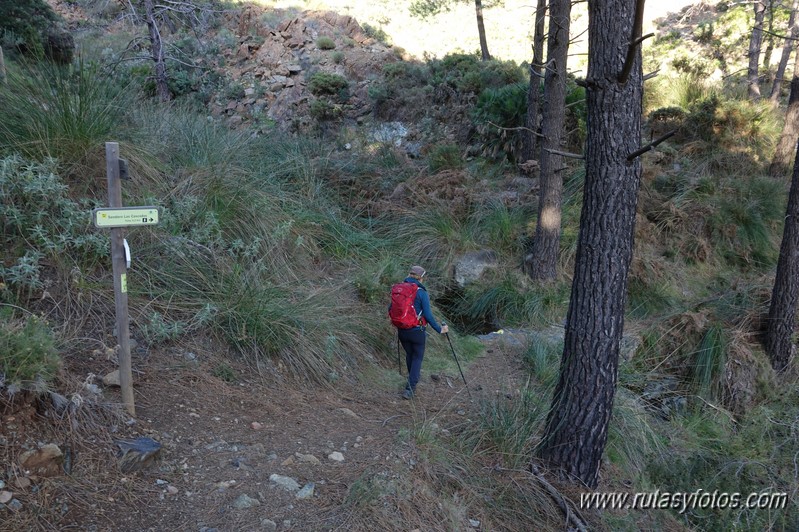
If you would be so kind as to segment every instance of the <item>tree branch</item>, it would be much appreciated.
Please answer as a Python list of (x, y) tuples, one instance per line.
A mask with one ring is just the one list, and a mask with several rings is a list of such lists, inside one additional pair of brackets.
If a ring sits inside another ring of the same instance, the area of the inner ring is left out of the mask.
[(644, 0), (636, 0), (635, 15), (630, 42), (628, 46), (627, 54), (623, 68), (617, 79), (618, 83), (623, 84), (627, 82), (632, 69), (636, 50), (643, 38), (641, 37), (644, 11)]
[(654, 71), (643, 76), (642, 81), (646, 81), (655, 77), (659, 74), (660, 70), (659, 68)]
[(543, 138), (541, 134), (529, 128), (523, 126), (517, 127), (504, 127), (500, 125), (494, 123), (490, 121), (487, 121), (488, 124), (501, 130), (508, 131), (526, 131)]
[(652, 149), (675, 134), (677, 130), (673, 130), (669, 132), (636, 151), (627, 156), (627, 161), (629, 162)]
[(585, 159), (584, 155), (580, 154), (576, 154), (552, 149), (545, 149), (548, 153), (565, 157), (569, 158), (580, 159)]
[(762, 33), (771, 35), (776, 37), (782, 39), (790, 41), (799, 41), (799, 38), (782, 35), (763, 29)]

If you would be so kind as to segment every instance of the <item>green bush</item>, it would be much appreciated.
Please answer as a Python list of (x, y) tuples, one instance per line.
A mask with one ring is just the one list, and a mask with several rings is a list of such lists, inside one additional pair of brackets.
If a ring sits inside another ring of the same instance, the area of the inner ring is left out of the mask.
[(481, 139), (483, 155), (494, 158), (501, 156), (505, 157), (514, 162), (522, 147), (522, 139), (521, 130), (516, 129), (524, 125), (526, 117), (528, 82), (521, 82), (495, 89), (487, 89), (481, 93), (474, 110), (474, 121)]
[(321, 50), (332, 50), (336, 47), (335, 42), (331, 37), (327, 36), (320, 36), (316, 42), (317, 47)]
[(528, 79), (524, 69), (512, 61), (502, 61), (496, 60), (482, 61), (478, 54), (464, 54), (460, 53), (447, 55), (443, 59), (431, 61), (429, 64), (433, 75), (432, 80), (432, 85), (447, 85), (462, 93), (472, 93), (477, 94), (489, 88), (497, 89), (504, 86), (523, 82)]
[(13, 385), (17, 387), (43, 389), (55, 378), (60, 368), (60, 361), (50, 329), (36, 317), (32, 316), (22, 321), (0, 321), (0, 387)]
[(53, 10), (45, 0), (1, 0), (0, 5), (0, 43), (5, 49), (16, 50), (24, 54), (41, 57), (46, 55), (50, 59), (63, 64), (69, 64), (72, 60), (74, 49), (74, 42), (71, 36), (62, 26), (62, 19)]
[(325, 72), (317, 72), (311, 76), (308, 85), (310, 92), (317, 96), (336, 96), (342, 101), (347, 99), (347, 91), (349, 84), (346, 78), (339, 75)]
[(309, 109), (310, 115), (315, 119), (319, 121), (327, 121), (336, 119), (341, 117), (342, 113), (342, 106), (332, 103), (328, 100), (323, 98), (318, 98), (310, 103)]
[(389, 45), (391, 44), (389, 35), (380, 27), (372, 26), (374, 25), (364, 22), (361, 26), (365, 35), (383, 43), (384, 44)]
[(428, 158), (428, 164), (430, 171), (434, 173), (442, 170), (459, 168), (463, 166), (463, 160), (460, 149), (457, 145), (451, 144), (441, 144), (436, 146), (431, 149)]

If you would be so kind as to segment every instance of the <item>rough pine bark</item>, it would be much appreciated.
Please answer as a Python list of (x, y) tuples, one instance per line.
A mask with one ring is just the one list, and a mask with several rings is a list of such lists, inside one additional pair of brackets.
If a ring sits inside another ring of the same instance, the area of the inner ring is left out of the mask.
[(796, 148), (797, 140), (799, 137), (799, 53), (795, 55), (794, 68), (794, 73), (791, 81), (789, 98), (787, 110), (782, 132), (776, 148), (772, 162), (769, 169), (769, 174), (775, 177), (785, 175), (789, 171), (792, 157)]
[(618, 81), (630, 45), (640, 34), (640, 24), (635, 24), (636, 4), (643, 14), (643, 0), (588, 0), (589, 18), (589, 59), (587, 80), (588, 134), (586, 149), (586, 175), (575, 268), (560, 373), (539, 454), (552, 467), (590, 487), (597, 485), (601, 461), (606, 444), (617, 379), (619, 344), (623, 330), (627, 280), (632, 255), (636, 205), (641, 176), (640, 158), (627, 158), (640, 147), (640, 128), (642, 109), (641, 47), (633, 45), (632, 68), (625, 84)]
[(483, 18), (483, 9), (481, 0), (475, 0), (475, 6), (478, 30), (482, 61), (486, 61), (491, 59), (488, 49), (487, 41)]
[(799, 297), (799, 148), (796, 153), (780, 252), (770, 306), (765, 341), (765, 349), (775, 370), (781, 372), (787, 368), (795, 348), (792, 339), (796, 317), (797, 301)]
[(562, 193), (563, 184), (561, 175), (562, 157), (551, 152), (561, 150), (565, 116), (565, 92), (566, 86), (571, 4), (571, 0), (550, 0), (549, 13), (549, 29), (547, 43), (547, 62), (544, 72), (545, 77), (542, 110), (542, 133), (540, 163), (540, 184), (537, 225), (527, 265), (530, 277), (535, 280), (544, 281), (556, 278), (561, 229)]
[(793, 0), (789, 17), (788, 25), (790, 38), (784, 40), (782, 52), (775, 75), (770, 96), (771, 101), (777, 102), (780, 96), (782, 83), (790, 56), (795, 46), (795, 40), (799, 34), (799, 24), (797, 24), (797, 10), (799, 7), (799, 0)]
[(754, 1), (755, 18), (750, 40), (748, 54), (748, 68), (747, 72), (748, 88), (748, 95), (750, 99), (756, 100), (760, 98), (759, 75), (758, 70), (762, 41), (765, 6), (764, 2), (760, 0)]
[(146, 22), (148, 27), (151, 49), (151, 57), (154, 63), (155, 75), (156, 95), (161, 102), (169, 101), (171, 97), (167, 81), (166, 66), (163, 49), (163, 45), (159, 30), (155, 19), (154, 6), (152, 0), (144, 0), (146, 16)]
[(533, 56), (530, 68), (530, 80), (527, 98), (527, 108), (525, 122), (526, 131), (524, 131), (521, 161), (538, 160), (537, 148), (538, 144), (537, 136), (541, 79), (542, 75), (543, 51), (545, 36), (545, 28), (546, 0), (537, 0), (535, 19), (533, 46)]

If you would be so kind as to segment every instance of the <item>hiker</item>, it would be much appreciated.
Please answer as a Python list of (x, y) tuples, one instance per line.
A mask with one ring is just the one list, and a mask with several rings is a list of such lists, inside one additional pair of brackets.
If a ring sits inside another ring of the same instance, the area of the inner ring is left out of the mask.
[(430, 301), (425, 287), (421, 282), (426, 273), (423, 267), (417, 265), (412, 267), (407, 278), (401, 283), (395, 284), (392, 288), (392, 296), (389, 308), (389, 316), (398, 330), (398, 338), (406, 353), (406, 362), (408, 373), (408, 381), (402, 395), (403, 399), (411, 399), (414, 395), (419, 378), (424, 355), (426, 339), (426, 325), (428, 324), (440, 334), (447, 334), (448, 326), (442, 323), (440, 327), (433, 316), (430, 307)]

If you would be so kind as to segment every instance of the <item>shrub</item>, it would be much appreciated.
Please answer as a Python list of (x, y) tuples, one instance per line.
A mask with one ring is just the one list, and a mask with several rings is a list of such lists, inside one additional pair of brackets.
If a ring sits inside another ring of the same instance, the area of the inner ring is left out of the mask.
[(428, 165), (431, 172), (436, 172), (447, 169), (459, 168), (463, 166), (463, 161), (460, 148), (456, 145), (452, 144), (442, 144), (436, 146), (430, 150), (428, 161)]
[(54, 340), (49, 328), (36, 317), (32, 316), (22, 321), (10, 321), (0, 322), (0, 386), (15, 386), (25, 388), (33, 387), (41, 389), (54, 379), (60, 367), (60, 358), (57, 353)]
[(23, 54), (45, 56), (61, 64), (67, 64), (72, 61), (74, 50), (74, 42), (70, 34), (62, 28), (62, 21), (45, 0), (24, 0), (20, 1), (6, 1), (0, 2), (0, 34), (4, 37), (2, 45), (8, 49), (9, 45)]
[(528, 83), (521, 82), (496, 89), (487, 89), (481, 93), (475, 108), (474, 117), (478, 132), (481, 136), (483, 155), (491, 157), (506, 156), (513, 162), (521, 149), (522, 138), (519, 127), (524, 125), (526, 116)]
[(346, 78), (336, 74), (321, 72), (317, 72), (310, 77), (308, 87), (312, 94), (319, 96), (327, 95), (330, 96), (336, 96), (343, 100), (347, 98), (347, 91), (349, 84)]
[(363, 33), (372, 38), (383, 43), (383, 44), (390, 45), (390, 38), (386, 32), (382, 28), (373, 26), (365, 21), (362, 25)]
[(316, 42), (317, 47), (321, 50), (332, 50), (336, 47), (335, 42), (331, 37), (327, 36), (320, 36)]
[(66, 254), (71, 255), (81, 265), (90, 265), (108, 254), (107, 236), (88, 230), (88, 215), (93, 205), (88, 202), (78, 203), (67, 197), (68, 188), (55, 173), (54, 161), (41, 164), (28, 162), (19, 157), (0, 158), (0, 243), (0, 258), (15, 260), (16, 265), (5, 268), (0, 264), (0, 276), (19, 290), (29, 291), (40, 288), (37, 280), (38, 262), (45, 255), (57, 259)]
[(309, 114), (315, 119), (319, 121), (327, 121), (336, 119), (341, 117), (342, 113), (342, 106), (332, 103), (328, 100), (323, 98), (317, 98), (309, 105)]

